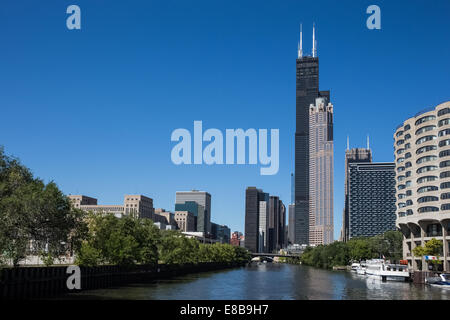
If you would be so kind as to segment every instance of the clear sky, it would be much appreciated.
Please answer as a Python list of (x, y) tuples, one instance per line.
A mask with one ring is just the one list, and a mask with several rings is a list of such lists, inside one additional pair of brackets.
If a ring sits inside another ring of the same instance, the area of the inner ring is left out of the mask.
[[(315, 21), (320, 65), (320, 89), (330, 91), (335, 114), (334, 121), (335, 164), (334, 199), (335, 239), (339, 237), (342, 216), (344, 185), (344, 154), (348, 134), (351, 147), (364, 147), (368, 134), (375, 161), (393, 161), (393, 133), (397, 125), (420, 110), (450, 100), (450, 1), (354, 1), (128, 1), (64, 0), (42, 1), (4, 0), (0, 5), (0, 143), (8, 154), (15, 155), (37, 175), (46, 181), (54, 180), (66, 194), (84, 194), (98, 198), (100, 204), (120, 204), (127, 193), (143, 194), (154, 198), (154, 206), (173, 211), (176, 190), (204, 189), (212, 195), (212, 221), (230, 226), (232, 230), (244, 231), (245, 190), (247, 186), (256, 186), (273, 195), (279, 195), (286, 205), (290, 202), (290, 176), (294, 162), (295, 100), (295, 65), (300, 22), (304, 25), (304, 53), (310, 54), (312, 25)], [(171, 132), (179, 127), (193, 131), (193, 120), (203, 120), (203, 128), (232, 129), (237, 128), (280, 129), (280, 170), (276, 176), (260, 176), (259, 165), (176, 166), (171, 162), (170, 153), (175, 143), (170, 141)], [(81, 7), (81, 30), (67, 30), (66, 25), (66, 9), (71, 3)], [(366, 9), (371, 3), (381, 7), (381, 30), (368, 30)]]

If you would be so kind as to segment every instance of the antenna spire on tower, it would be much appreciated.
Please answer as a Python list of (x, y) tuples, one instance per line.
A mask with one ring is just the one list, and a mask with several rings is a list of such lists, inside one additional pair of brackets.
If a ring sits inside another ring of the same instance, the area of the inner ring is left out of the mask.
[(302, 24), (300, 24), (300, 40), (298, 50), (298, 58), (302, 58), (303, 54), (302, 45)]
[(367, 149), (371, 149), (369, 147), (369, 135), (367, 135)]
[(313, 44), (312, 51), (312, 56), (315, 57), (317, 56), (317, 50), (315, 36), (315, 23), (313, 23), (313, 42), (312, 40)]
[(347, 150), (349, 150), (349, 137), (347, 134)]

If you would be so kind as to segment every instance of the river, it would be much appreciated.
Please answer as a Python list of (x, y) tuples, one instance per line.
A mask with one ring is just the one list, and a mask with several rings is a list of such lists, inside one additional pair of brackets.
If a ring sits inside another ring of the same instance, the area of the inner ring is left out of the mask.
[(138, 284), (121, 287), (86, 291), (79, 293), (69, 294), (62, 298), (75, 299), (161, 299), (176, 300), (221, 299), (227, 300), (242, 299), (274, 300), (287, 299), (363, 300), (374, 299), (402, 300), (431, 299), (446, 300), (450, 299), (450, 290), (441, 289), (424, 285), (415, 285), (411, 283), (399, 282), (383, 282), (346, 271), (332, 271), (297, 265), (266, 263), (268, 264), (253, 264), (247, 267), (187, 275), (171, 279), (158, 281), (148, 284)]

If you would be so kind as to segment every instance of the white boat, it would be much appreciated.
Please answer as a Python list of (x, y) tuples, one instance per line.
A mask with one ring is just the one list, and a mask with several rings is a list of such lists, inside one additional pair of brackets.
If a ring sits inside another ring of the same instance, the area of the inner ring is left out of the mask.
[(366, 266), (365, 262), (361, 262), (359, 267), (357, 268), (356, 273), (359, 275), (365, 275), (366, 273)]
[(444, 289), (450, 289), (450, 274), (446, 274), (445, 273), (441, 274), (437, 277), (434, 277), (426, 278), (424, 282), (434, 287), (436, 287)]
[(353, 272), (357, 272), (357, 269), (360, 268), (360, 264), (358, 263), (352, 263), (351, 267), (351, 271)]
[(384, 259), (374, 259), (366, 261), (366, 269), (365, 271), (366, 275), (370, 277), (388, 281), (404, 281), (410, 277), (408, 269), (406, 265), (394, 264), (390, 264), (386, 263)]

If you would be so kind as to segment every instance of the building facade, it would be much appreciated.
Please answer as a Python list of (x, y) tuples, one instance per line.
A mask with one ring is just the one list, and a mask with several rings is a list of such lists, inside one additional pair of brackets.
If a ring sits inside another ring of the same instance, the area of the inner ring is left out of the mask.
[(268, 227), (269, 203), (266, 198), (265, 201), (260, 201), (259, 204), (259, 213), (258, 234), (258, 244), (259, 252), (266, 252), (267, 248), (268, 234)]
[(349, 240), (349, 191), (348, 193), (349, 187), (350, 179), (349, 170), (349, 165), (352, 163), (372, 163), (372, 153), (369, 147), (365, 148), (355, 148), (349, 149), (349, 144), (347, 140), (347, 149), (345, 155), (345, 180), (344, 191), (345, 195), (344, 200), (344, 205), (342, 221), (342, 226), (340, 240), (345, 242)]
[(151, 219), (155, 222), (160, 222), (165, 223), (165, 218), (154, 213), (153, 203), (153, 199), (142, 195), (125, 195), (123, 205), (98, 205), (97, 199), (82, 195), (69, 195), (68, 197), (74, 207), (86, 211), (90, 211), (96, 213), (111, 213), (118, 217), (122, 217), (124, 215), (130, 215), (137, 218), (146, 218)]
[(191, 212), (187, 211), (175, 211), (174, 218), (177, 224), (178, 228), (179, 229), (183, 232), (195, 232), (195, 223), (194, 216)]
[(265, 248), (260, 248), (259, 243), (259, 227), (260, 205), (260, 201), (267, 201), (268, 195), (261, 190), (254, 187), (248, 187), (246, 190), (245, 217), (245, 247), (250, 251), (255, 253), (260, 252), (259, 250)]
[(356, 237), (370, 237), (382, 234), (387, 231), (396, 229), (395, 224), (396, 217), (395, 198), (395, 163), (350, 163), (349, 168), (349, 239)]
[(425, 110), (406, 120), (397, 128), (394, 134), (394, 142), (396, 173), (396, 211), (397, 217), (396, 224), (403, 234), (403, 257), (407, 260), (410, 267), (415, 270), (428, 270), (428, 261), (423, 257), (414, 256), (413, 249), (417, 246), (422, 246), (433, 237), (443, 242), (443, 247), (441, 257), (442, 262), (441, 267), (445, 272), (450, 270), (450, 154), (450, 102), (448, 101), (435, 107)]
[(310, 105), (309, 121), (310, 127), (310, 151), (309, 177), (310, 193), (309, 216), (309, 244), (314, 245), (327, 244), (332, 243), (334, 239), (333, 214), (333, 176), (334, 170), (333, 163), (334, 159), (333, 154), (333, 106), (324, 97), (319, 97), (314, 104)]
[(201, 232), (205, 234), (207, 234), (208, 219), (207, 218), (205, 207), (199, 204), (198, 202), (194, 201), (186, 201), (183, 203), (176, 203), (175, 206), (175, 211), (188, 211), (192, 213), (193, 213), (195, 221), (195, 226), (196, 232)]
[(197, 216), (197, 225), (199, 225), (199, 229), (198, 232), (211, 233), (211, 196), (208, 192), (195, 190), (190, 191), (176, 191), (176, 204), (183, 204), (189, 201), (195, 202), (204, 208), (203, 211), (203, 215), (199, 213)]

